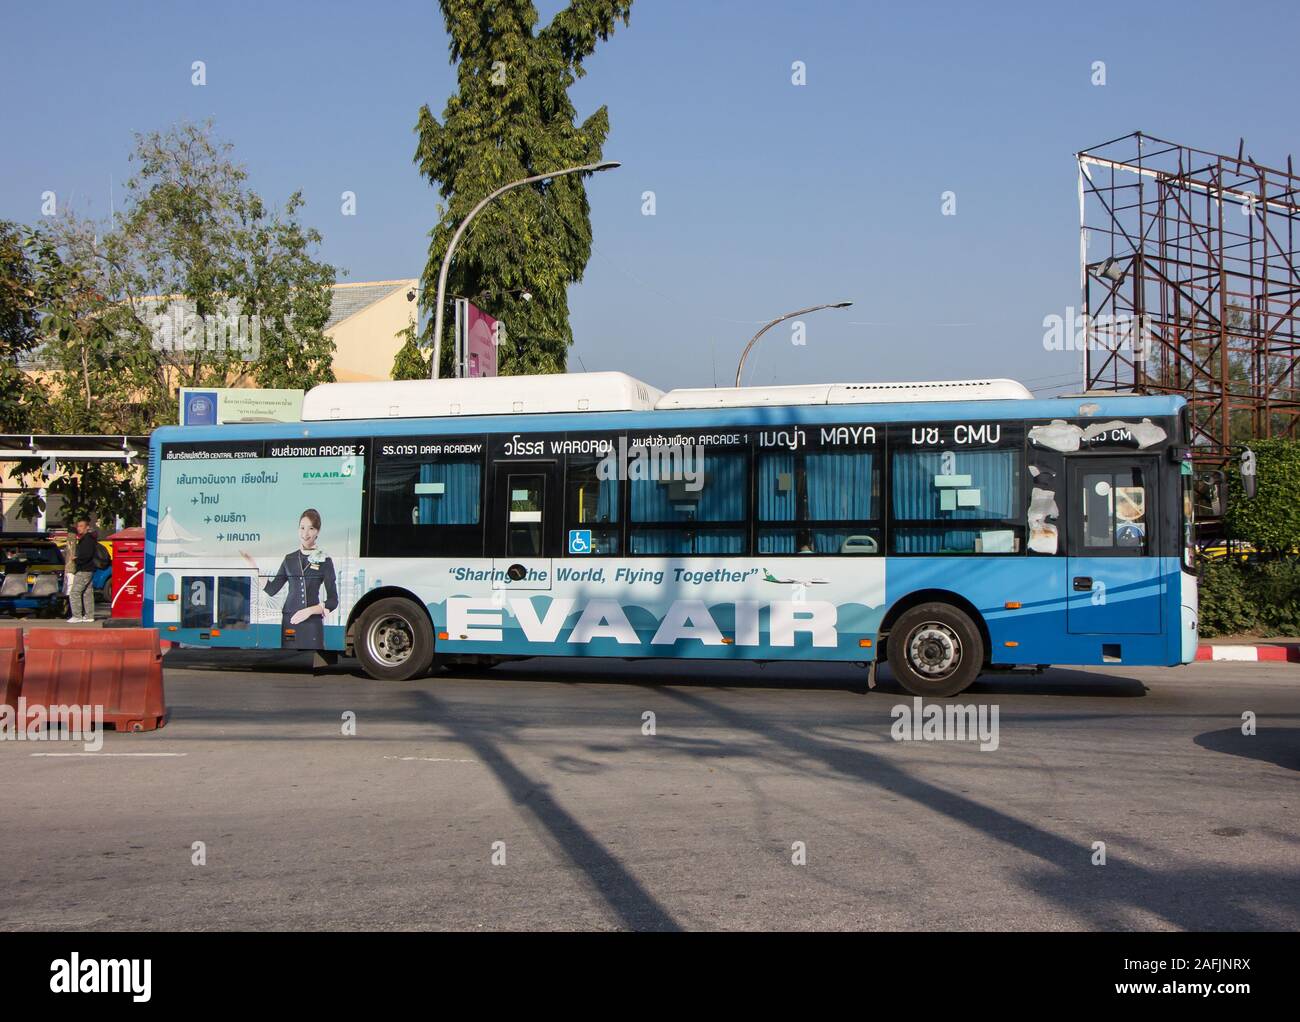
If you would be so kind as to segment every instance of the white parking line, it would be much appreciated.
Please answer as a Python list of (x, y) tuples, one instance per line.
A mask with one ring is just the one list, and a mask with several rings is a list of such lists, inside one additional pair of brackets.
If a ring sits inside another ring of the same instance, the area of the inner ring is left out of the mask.
[(436, 762), (467, 763), (475, 763), (479, 761), (471, 759), (451, 758), (422, 757), (410, 756), (404, 757), (385, 756), (384, 759), (388, 760), (405, 761)]
[(59, 757), (182, 757), (187, 755), (186, 753), (170, 752), (105, 753), (100, 752), (37, 752), (29, 754), (32, 756), (52, 758)]

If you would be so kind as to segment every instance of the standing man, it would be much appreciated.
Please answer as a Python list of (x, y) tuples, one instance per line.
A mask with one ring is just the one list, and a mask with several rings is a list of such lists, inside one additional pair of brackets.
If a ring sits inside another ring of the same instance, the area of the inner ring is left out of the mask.
[(89, 519), (83, 515), (75, 521), (75, 551), (73, 557), (74, 576), (70, 592), (70, 612), (69, 623), (86, 623), (94, 621), (94, 593), (91, 585), (95, 569), (96, 551), (98, 544), (97, 536), (91, 529)]

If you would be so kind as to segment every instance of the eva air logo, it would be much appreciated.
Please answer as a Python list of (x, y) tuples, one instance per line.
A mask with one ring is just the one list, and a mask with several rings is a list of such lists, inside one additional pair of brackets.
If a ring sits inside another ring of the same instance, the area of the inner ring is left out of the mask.
[(305, 480), (347, 479), (353, 476), (357, 468), (356, 455), (350, 455), (341, 461), (337, 470), (323, 471), (304, 471), (301, 477)]

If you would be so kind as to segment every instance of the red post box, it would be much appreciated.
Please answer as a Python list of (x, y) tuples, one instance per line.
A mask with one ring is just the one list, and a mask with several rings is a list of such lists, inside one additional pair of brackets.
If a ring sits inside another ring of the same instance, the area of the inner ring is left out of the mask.
[(137, 527), (122, 530), (105, 538), (113, 545), (111, 618), (141, 619), (142, 613), (144, 582), (144, 558), (145, 544), (144, 529)]

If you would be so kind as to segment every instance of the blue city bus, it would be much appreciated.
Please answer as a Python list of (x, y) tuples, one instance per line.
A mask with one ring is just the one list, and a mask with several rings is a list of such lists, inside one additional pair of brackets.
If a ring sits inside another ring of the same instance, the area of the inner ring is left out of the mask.
[(161, 428), (150, 439), (144, 623), (184, 646), (314, 650), (326, 657), (353, 655), (373, 679), (406, 680), (446, 665), (480, 665), (545, 656), (887, 663), (912, 694), (942, 697), (962, 692), (981, 672), (1069, 664), (1177, 665), (1194, 659), (1198, 599), (1191, 567), (1191, 466), (1185, 403), (1181, 398), (1097, 393), (1043, 400), (1007, 380), (660, 391), (616, 372), (563, 376), (323, 385), (307, 393), (300, 422)]

